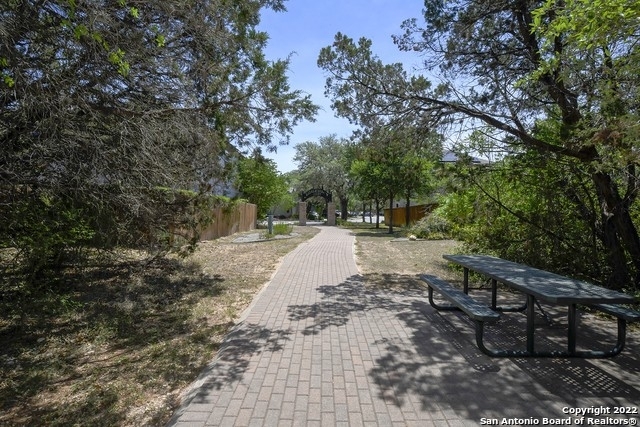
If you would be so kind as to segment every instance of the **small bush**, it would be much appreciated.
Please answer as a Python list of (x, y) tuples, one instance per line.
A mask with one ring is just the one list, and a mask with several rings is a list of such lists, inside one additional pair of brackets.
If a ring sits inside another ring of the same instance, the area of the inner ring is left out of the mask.
[(408, 231), (408, 235), (413, 235), (420, 239), (439, 240), (447, 239), (451, 238), (451, 227), (447, 220), (436, 210), (414, 224)]
[(263, 234), (262, 238), (267, 239), (269, 239), (279, 235), (288, 235), (292, 233), (293, 229), (293, 225), (285, 223), (275, 223), (277, 224), (273, 224), (273, 229), (271, 234), (267, 232)]
[(66, 261), (78, 255), (91, 241), (95, 234), (95, 229), (88, 218), (88, 212), (70, 197), (55, 197), (45, 192), (25, 191), (3, 205), (3, 209), (0, 215), (4, 220), (0, 226), (0, 247), (17, 249), (18, 253), (16, 261), (25, 267), (25, 271), (33, 275), (38, 274), (44, 267), (59, 267)]
[(284, 223), (273, 224), (273, 234), (276, 235), (287, 235), (291, 233), (294, 227), (290, 224)]

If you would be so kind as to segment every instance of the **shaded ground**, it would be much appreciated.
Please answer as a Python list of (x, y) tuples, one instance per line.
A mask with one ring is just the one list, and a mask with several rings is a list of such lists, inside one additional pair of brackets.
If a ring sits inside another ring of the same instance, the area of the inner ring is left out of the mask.
[(214, 356), (222, 339), (256, 294), (271, 277), (282, 257), (300, 243), (317, 233), (317, 229), (295, 227), (293, 238), (240, 244), (232, 243), (239, 235), (202, 243), (196, 253), (184, 260), (170, 257), (149, 260), (139, 253), (123, 252), (107, 262), (103, 259), (81, 270), (68, 269), (51, 276), (42, 284), (27, 286), (19, 276), (4, 276), (0, 281), (0, 426), (47, 425), (137, 426), (146, 425), (162, 425), (175, 409), (180, 391), (190, 383)]
[[(506, 362), (483, 356), (473, 345), (473, 323), (464, 316), (445, 316), (433, 311), (424, 299), (424, 284), (417, 278), (417, 274), (429, 272), (461, 286), (462, 270), (449, 268), (441, 255), (455, 252), (460, 249), (455, 241), (412, 241), (392, 236), (378, 230), (356, 230), (358, 263), (362, 273), (364, 284), (374, 289), (385, 289), (400, 300), (418, 295), (423, 297), (413, 308), (425, 316), (406, 320), (410, 323), (423, 325), (418, 330), (436, 329), (450, 341), (446, 345), (455, 347), (476, 371), (495, 372)], [(631, 404), (635, 411), (640, 411), (635, 403), (640, 402), (640, 357), (637, 339), (639, 325), (628, 325), (627, 346), (622, 355), (611, 359), (597, 360), (563, 359), (509, 359), (544, 391), (565, 399), (576, 399), (571, 402), (576, 407), (594, 405), (614, 406)], [(548, 318), (543, 317), (539, 309), (536, 313), (536, 349), (541, 350), (553, 350), (566, 347), (566, 307), (541, 304)], [(579, 343), (591, 345), (590, 349), (609, 350), (615, 343), (616, 320), (600, 314), (579, 311), (582, 326), (578, 337)], [(524, 348), (525, 314), (512, 313), (500, 320), (500, 327), (488, 328), (487, 341), (497, 346), (509, 348)], [(386, 369), (403, 372), (402, 386), (410, 389), (423, 382), (417, 374), (418, 367), (398, 362), (403, 356), (393, 351), (393, 344), (389, 349)], [(474, 298), (490, 303), (490, 295), (488, 282), (477, 276), (471, 276), (471, 285)], [(499, 304), (517, 306), (524, 302), (521, 296), (505, 288), (499, 292)], [(424, 348), (424, 355), (433, 355), (434, 348), (427, 333), (420, 333), (414, 344), (419, 348)], [(638, 412), (635, 412), (633, 421), (637, 421)], [(468, 331), (464, 337), (460, 331)], [(496, 401), (496, 409), (501, 407)]]
[[(124, 254), (109, 265), (99, 264), (81, 271), (66, 271), (54, 280), (52, 287), (27, 288), (14, 278), (2, 278), (0, 293), (0, 426), (53, 425), (132, 426), (163, 425), (176, 407), (179, 395), (217, 354), (221, 340), (264, 284), (269, 280), (283, 256), (318, 231), (312, 227), (296, 227), (292, 238), (236, 244), (238, 235), (203, 244), (197, 253), (185, 260), (163, 258), (151, 262), (133, 254)], [(530, 396), (548, 393), (570, 400), (575, 407), (599, 404), (615, 405), (607, 396), (620, 396), (619, 404), (640, 400), (640, 363), (636, 343), (616, 359), (596, 362), (556, 360), (515, 360), (516, 370), (508, 363), (486, 358), (473, 346), (472, 327), (462, 316), (443, 316), (430, 310), (424, 299), (424, 288), (415, 275), (427, 271), (458, 283), (462, 274), (448, 269), (441, 255), (457, 250), (454, 241), (408, 241), (372, 228), (353, 230), (357, 234), (356, 255), (361, 274), (336, 286), (321, 288), (322, 300), (312, 306), (290, 306), (288, 320), (308, 323), (304, 337), (312, 338), (336, 325), (343, 325), (361, 313), (399, 318), (406, 327), (414, 330), (409, 347), (413, 353), (402, 352), (408, 345), (391, 337), (374, 342), (380, 350), (369, 373), (383, 395), (403, 402), (417, 394), (419, 404), (435, 411), (434, 400), (450, 400), (446, 393), (456, 393), (460, 405), (474, 419), (493, 407), (497, 413), (505, 414), (498, 397), (483, 385), (483, 376), (499, 370), (513, 372), (519, 384), (535, 383)], [(230, 379), (242, 376), (246, 355), (266, 351), (277, 355), (291, 338), (284, 329), (263, 329), (235, 332), (229, 340), (239, 342), (244, 354), (219, 354)], [(505, 333), (488, 332), (488, 342), (496, 343), (514, 339), (522, 330), (518, 319), (502, 328)], [(450, 389), (428, 378), (459, 378), (460, 360), (468, 362), (467, 389), (462, 389), (453, 379)], [(604, 340), (604, 329), (597, 327), (588, 330), (592, 341)], [(552, 333), (542, 344), (553, 345), (556, 338)], [(452, 345), (457, 350), (456, 363), (451, 364)], [(543, 416), (548, 408), (535, 408)], [(527, 395), (519, 396), (526, 408)], [(563, 316), (550, 312), (561, 323)]]
[[(483, 418), (499, 425), (528, 425), (527, 419), (543, 424), (547, 416), (556, 421), (569, 419), (565, 410), (603, 406), (611, 411), (625, 407), (637, 410), (640, 394), (637, 332), (630, 334), (627, 349), (617, 358), (602, 360), (519, 358), (490, 358), (479, 351), (474, 342), (474, 327), (467, 317), (456, 312), (437, 312), (427, 304), (424, 288), (413, 272), (459, 273), (445, 271), (439, 253), (454, 251), (454, 242), (408, 242), (403, 248), (394, 237), (372, 230), (356, 230), (360, 272), (351, 260), (352, 242), (342, 232), (326, 227), (313, 243), (300, 246), (287, 258), (244, 322), (230, 335), (217, 359), (204, 372), (186, 407), (177, 414), (175, 427), (202, 425), (371, 425), (477, 426)], [(523, 347), (524, 318), (521, 313), (511, 313), (486, 329), (486, 343), (491, 347)], [(540, 349), (561, 345), (566, 341), (565, 312), (549, 310), (554, 323), (547, 326), (540, 317), (535, 340)], [(600, 345), (612, 338), (615, 322), (581, 315), (584, 324), (579, 333), (579, 345)], [(613, 425), (604, 417), (593, 414), (587, 418), (599, 425)], [(500, 291), (500, 297), (515, 303), (520, 296)], [(476, 298), (487, 298), (490, 293), (473, 289)], [(613, 418), (637, 421), (637, 416), (617, 416)]]

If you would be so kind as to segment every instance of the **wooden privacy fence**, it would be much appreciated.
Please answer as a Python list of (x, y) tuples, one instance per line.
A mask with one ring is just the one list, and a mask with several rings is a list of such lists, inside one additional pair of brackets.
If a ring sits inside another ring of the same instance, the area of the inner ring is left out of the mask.
[(213, 215), (214, 219), (212, 223), (200, 233), (200, 240), (211, 240), (234, 234), (238, 232), (249, 231), (255, 229), (257, 220), (257, 205), (248, 203), (239, 203), (229, 208), (215, 208)]
[[(434, 210), (438, 206), (435, 204), (425, 204), (421, 205), (409, 206), (410, 215), (409, 222), (410, 224), (418, 221)], [(392, 209), (393, 213), (393, 226), (406, 226), (406, 207), (398, 207)], [(390, 209), (386, 208), (384, 211), (384, 224), (388, 226), (391, 218)]]

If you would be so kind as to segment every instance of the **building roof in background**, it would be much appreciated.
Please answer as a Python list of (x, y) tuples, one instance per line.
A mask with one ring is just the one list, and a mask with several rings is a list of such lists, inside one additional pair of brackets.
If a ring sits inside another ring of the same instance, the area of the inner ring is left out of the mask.
[[(441, 162), (446, 163), (455, 163), (462, 160), (464, 156), (457, 154), (450, 150), (444, 152), (442, 157)], [(488, 164), (489, 160), (485, 159), (477, 158), (478, 157), (469, 156), (472, 164)]]

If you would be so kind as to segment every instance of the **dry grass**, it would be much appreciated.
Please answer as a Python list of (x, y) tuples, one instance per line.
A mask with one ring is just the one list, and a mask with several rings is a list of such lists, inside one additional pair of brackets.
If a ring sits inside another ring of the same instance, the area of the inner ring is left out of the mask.
[(421, 273), (434, 274), (453, 282), (460, 281), (461, 276), (447, 267), (447, 263), (441, 255), (453, 253), (459, 243), (451, 240), (421, 240), (413, 241), (401, 238), (401, 233), (389, 234), (386, 228), (377, 229), (368, 225), (355, 224), (352, 229), (357, 236), (356, 245), (357, 263), (368, 284), (379, 287), (409, 288), (425, 286), (417, 277)]
[(272, 274), (283, 256), (319, 230), (308, 227), (295, 227), (293, 238), (241, 244), (231, 243), (235, 236), (203, 243), (196, 253), (184, 260), (170, 257), (150, 260), (136, 253), (122, 253), (108, 264), (102, 262), (81, 271), (68, 269), (46, 278), (45, 285), (27, 285), (17, 276), (5, 276), (0, 282), (0, 393), (0, 426), (40, 425), (57, 426), (77, 425), (118, 426), (164, 425), (178, 404), (180, 393), (215, 355), (222, 338)]

